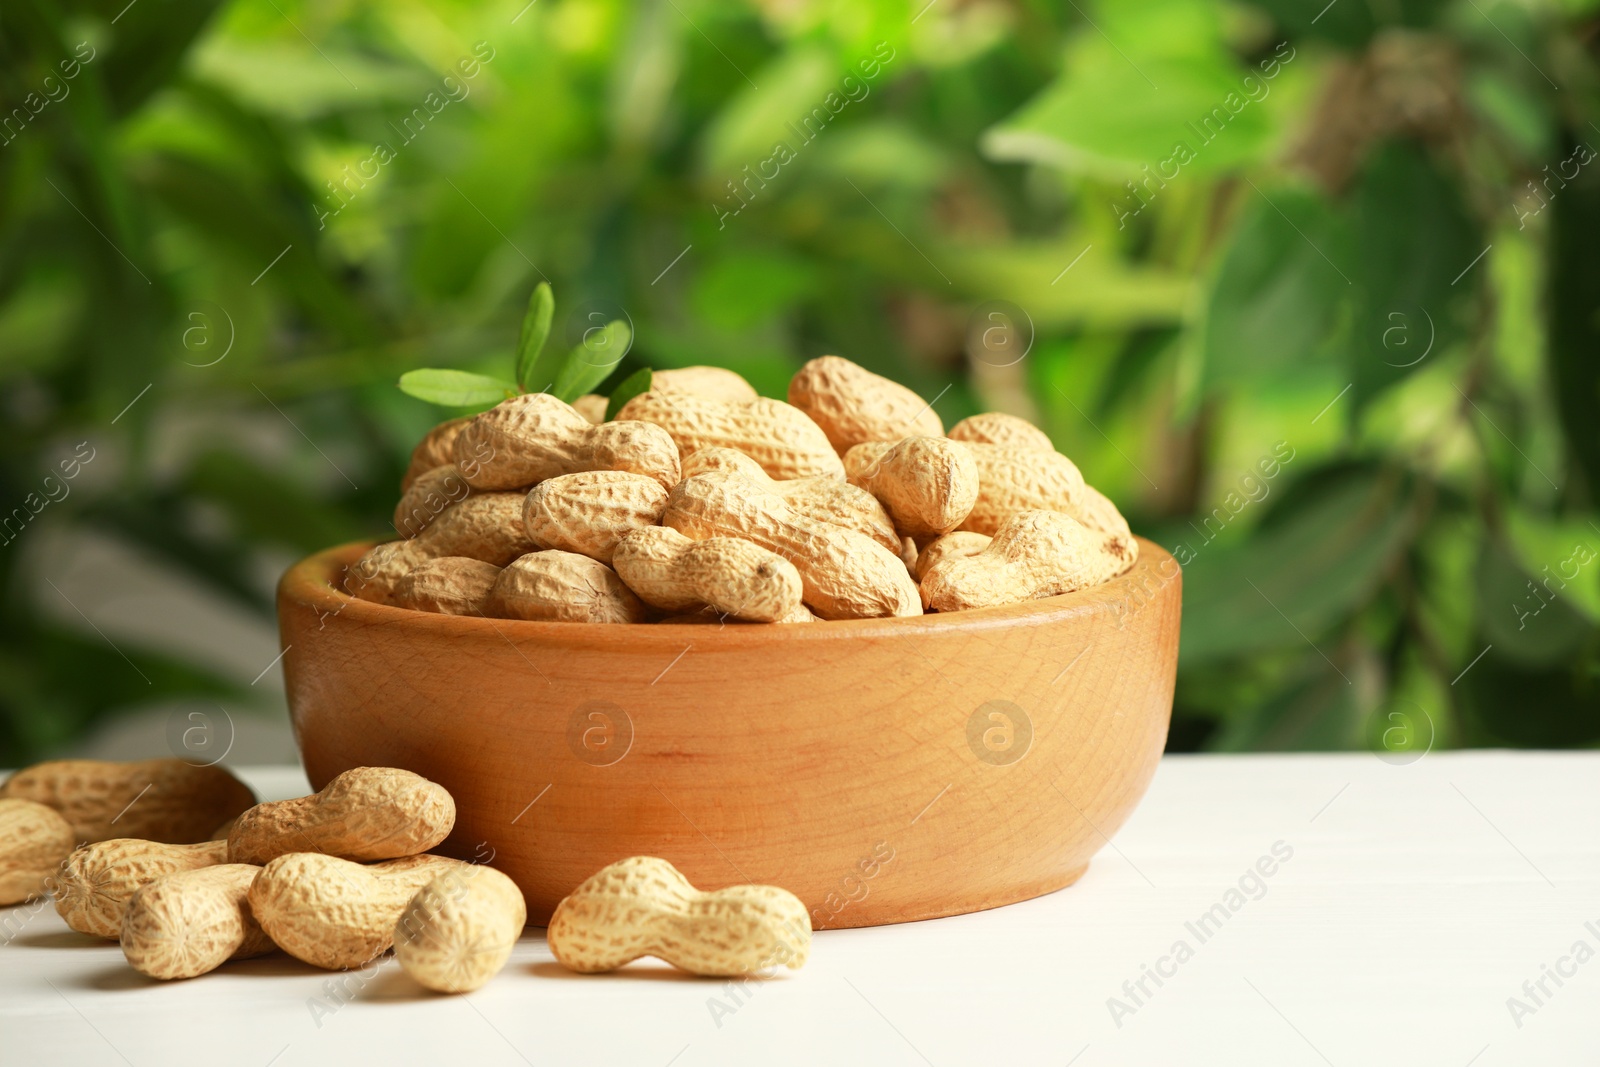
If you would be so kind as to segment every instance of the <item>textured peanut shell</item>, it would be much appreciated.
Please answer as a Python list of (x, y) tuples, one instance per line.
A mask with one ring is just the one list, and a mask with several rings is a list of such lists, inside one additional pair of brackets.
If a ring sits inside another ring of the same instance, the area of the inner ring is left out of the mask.
[(857, 445), (844, 456), (849, 481), (871, 492), (883, 504), (899, 533), (921, 539), (938, 537), (965, 521), (979, 497), (978, 467), (966, 445), (943, 437), (909, 436), (892, 443), (872, 442)]
[(469, 557), (447, 556), (424, 561), (398, 582), (391, 601), (396, 605), (407, 609), (452, 615), (477, 616), (485, 615), (489, 593), (502, 570), (498, 566)]
[(989, 536), (968, 531), (953, 531), (927, 544), (918, 555), (913, 573), (919, 583), (934, 565), (947, 558), (963, 558), (975, 555), (987, 548), (993, 538)]
[(55, 889), (55, 908), (71, 929), (88, 935), (114, 939), (119, 937), (127, 904), (139, 889), (167, 875), (223, 864), (227, 859), (227, 843), (215, 840), (183, 845), (164, 844), (147, 840), (122, 838), (90, 843), (71, 854), (63, 868)]
[(575, 399), (572, 403), (572, 407), (592, 425), (598, 425), (606, 421), (605, 417), (609, 404), (608, 398), (597, 394), (585, 394)]
[(409, 538), (417, 535), (450, 506), (459, 502), (472, 493), (471, 487), (452, 462), (428, 470), (414, 480), (404, 491), (393, 516), (393, 524), (399, 536)]
[(865, 535), (801, 516), (781, 497), (744, 478), (723, 472), (711, 472), (688, 479), (673, 488), (662, 523), (696, 540), (727, 536), (753, 541), (793, 563), (802, 579), (804, 603), (823, 619), (833, 619), (913, 615), (922, 613), (916, 587), (899, 557)]
[(1025, 419), (1001, 412), (988, 412), (966, 417), (949, 430), (947, 437), (966, 442), (1033, 448), (1051, 452), (1055, 451), (1053, 443), (1044, 432)]
[(1028, 447), (971, 443), (966, 445), (978, 467), (979, 497), (959, 529), (993, 535), (1010, 516), (1026, 510), (1049, 510), (1064, 513), (1088, 525), (1118, 533), (1128, 533), (1126, 524), (1112, 507), (1108, 514), (1098, 493), (1092, 494), (1075, 464), (1062, 454)]
[(608, 972), (644, 956), (655, 956), (680, 969), (705, 976), (735, 976), (783, 966), (798, 970), (808, 959), (811, 936), (810, 918), (803, 904), (791, 893), (775, 886), (741, 885), (714, 891), (698, 891), (669, 862), (654, 857), (636, 856), (611, 864), (585, 881), (558, 905), (547, 930), (548, 944), (558, 963), (580, 973)]
[(60, 813), (45, 805), (26, 799), (0, 798), (0, 906), (17, 904), (43, 896), (50, 887), (51, 879), (75, 848), (76, 836), (71, 825)]
[(408, 490), (420, 476), (428, 471), (452, 462), (454, 458), (454, 442), (459, 433), (471, 420), (471, 415), (449, 420), (432, 428), (414, 448), (408, 467), (402, 481), (402, 492)]
[(445, 556), (466, 556), (499, 566), (503, 566), (534, 548), (522, 521), (524, 493), (487, 491), (476, 493), (445, 509), (412, 542), (429, 558)]
[(750, 383), (734, 371), (712, 366), (691, 366), (653, 371), (650, 390), (666, 394), (688, 394), (731, 403), (741, 403), (757, 399), (759, 394)]
[(469, 865), (434, 877), (412, 897), (394, 926), (394, 952), (403, 970), (423, 987), (443, 993), (463, 993), (478, 989), (503, 968), (526, 923), (526, 904), (521, 892), (510, 878), (495, 869), (480, 865)]
[(496, 618), (587, 623), (633, 623), (646, 621), (648, 613), (644, 605), (607, 564), (577, 553), (551, 550), (527, 553), (504, 569), (490, 594), (487, 613)]
[(430, 558), (428, 552), (414, 539), (381, 543), (368, 550), (362, 557), (348, 567), (338, 583), (340, 590), (359, 599), (381, 604), (396, 604), (395, 594), (401, 581), (415, 569)]
[(1127, 570), (1137, 560), (1137, 541), (1130, 536), (1094, 530), (1059, 512), (1025, 510), (1010, 517), (983, 551), (967, 557), (948, 557), (930, 568), (922, 581), (922, 591), (929, 609), (942, 612), (997, 606), (1034, 598), (1062, 594), (1097, 585)]
[(638, 528), (658, 523), (667, 501), (667, 489), (650, 477), (617, 471), (594, 471), (560, 476), (538, 483), (525, 497), (522, 522), (534, 549), (554, 549), (582, 554), (609, 564), (619, 541)]
[[(567, 404), (545, 393), (518, 395), (475, 417), (455, 440), (455, 461), (472, 487), (487, 490), (526, 489), (547, 478), (590, 470), (620, 470), (649, 476), (669, 487), (679, 479), (678, 451), (670, 436), (659, 427), (626, 419), (595, 426)], [(471, 469), (464, 464), (469, 456), (481, 457)]]
[(229, 862), (263, 864), (280, 855), (297, 852), (316, 852), (352, 860), (383, 860), (422, 853), (442, 842), (453, 828), (456, 816), (455, 803), (444, 787), (408, 770), (380, 767), (360, 767), (342, 772), (320, 791), (309, 796), (260, 804), (241, 815), (227, 839)]
[(788, 402), (806, 413), (823, 431), (840, 456), (864, 441), (896, 441), (910, 435), (941, 436), (944, 428), (936, 412), (913, 391), (841, 357), (829, 355), (808, 361), (792, 378), (788, 391)]
[(897, 554), (901, 551), (900, 538), (888, 513), (873, 494), (838, 478), (826, 475), (784, 480), (773, 479), (750, 457), (730, 448), (706, 448), (683, 460), (684, 479), (700, 473), (723, 471), (745, 477), (784, 498), (795, 512), (806, 517), (864, 533)]
[(717, 537), (696, 541), (667, 527), (649, 526), (631, 532), (618, 547), (613, 563), (619, 577), (647, 604), (664, 612), (685, 613), (707, 606), (722, 616), (757, 622), (778, 622), (802, 610), (802, 581), (796, 567), (777, 554), (741, 538)]
[(0, 796), (33, 800), (55, 809), (67, 819), (80, 842), (128, 836), (179, 844), (204, 841), (216, 826), (256, 803), (250, 788), (219, 766), (195, 766), (174, 757), (141, 761), (61, 760), (37, 764), (14, 773), (0, 788)]
[(619, 418), (636, 419), (660, 426), (670, 434), (683, 458), (709, 447), (733, 448), (755, 460), (771, 478), (791, 479), (821, 475), (841, 476), (843, 466), (822, 430), (801, 411), (780, 401), (762, 398), (733, 404), (691, 394), (668, 394), (652, 391), (631, 398), (619, 412)]
[(127, 908), (119, 931), (122, 950), (130, 965), (145, 975), (165, 980), (189, 978), (210, 972), (228, 960), (256, 957), (277, 948), (255, 919), (248, 904), (248, 889), (261, 868), (246, 864), (223, 864), (165, 876), (137, 890)]
[(274, 943), (294, 957), (329, 970), (359, 967), (392, 947), (397, 921), (416, 892), (439, 875), (471, 865), (434, 855), (418, 855), (366, 865), (316, 853), (295, 853), (275, 858), (257, 873), (247, 892), (251, 912)]

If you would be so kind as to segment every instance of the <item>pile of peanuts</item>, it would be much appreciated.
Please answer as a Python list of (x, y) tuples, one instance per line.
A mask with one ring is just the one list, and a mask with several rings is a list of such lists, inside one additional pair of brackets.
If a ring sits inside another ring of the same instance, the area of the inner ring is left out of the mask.
[(609, 422), (604, 397), (581, 396), (572, 406), (544, 393), (518, 395), (479, 415), (435, 427), (414, 450), (393, 522), (402, 539), (378, 545), (347, 570), (342, 587), (361, 599), (423, 611), (527, 620), (622, 623), (719, 621), (784, 622), (901, 616), (989, 607), (1088, 588), (1125, 572), (1137, 560), (1138, 544), (1120, 513), (1036, 427), (1017, 417), (991, 412), (964, 419), (945, 434), (939, 416), (911, 390), (835, 355), (802, 366), (789, 385), (788, 403), (760, 397), (740, 375), (714, 367), (656, 371), (649, 391), (629, 399)]
[[(359, 968), (392, 949), (403, 970), (426, 989), (457, 994), (479, 988), (503, 968), (527, 920), (524, 897), (509, 877), (491, 867), (431, 854), (455, 826), (455, 802), (443, 787), (409, 771), (391, 768), (351, 768), (309, 797), (258, 804), (251, 790), (226, 770), (170, 758), (127, 763), (85, 760), (50, 761), (16, 772), (0, 788), (0, 907), (51, 897), (67, 926), (86, 935), (117, 940), (130, 966), (159, 980), (197, 977), (231, 961), (281, 950), (320, 969)], [(694, 974), (732, 976), (805, 963), (811, 938), (809, 915), (799, 899), (777, 887), (749, 885), (699, 892), (665, 860), (640, 856), (611, 863), (562, 900), (549, 924), (548, 943), (558, 962), (577, 972), (606, 971), (651, 954)]]

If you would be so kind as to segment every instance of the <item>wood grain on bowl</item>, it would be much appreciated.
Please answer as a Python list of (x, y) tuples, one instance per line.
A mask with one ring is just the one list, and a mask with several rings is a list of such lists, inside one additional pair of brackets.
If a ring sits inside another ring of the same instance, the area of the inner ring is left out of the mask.
[(947, 614), (782, 626), (737, 624), (688, 627), (513, 621), (415, 612), (352, 598), (333, 586), (367, 545), (348, 545), (312, 556), (288, 571), (279, 587), (279, 613), (290, 711), (307, 772), (315, 788), (355, 765), (405, 767), (444, 785), (454, 797), (459, 818), (444, 850), (494, 864), (524, 890), (530, 922), (545, 924), (560, 899), (601, 867), (631, 855), (660, 855), (705, 889), (743, 882), (782, 886), (802, 899), (818, 929), (885, 924), (983, 910), (1071, 885), (1141, 799), (1162, 752), (1170, 716), (1178, 647), (1181, 575), (1173, 557), (1146, 540), (1131, 571), (1093, 589), (1009, 606)]

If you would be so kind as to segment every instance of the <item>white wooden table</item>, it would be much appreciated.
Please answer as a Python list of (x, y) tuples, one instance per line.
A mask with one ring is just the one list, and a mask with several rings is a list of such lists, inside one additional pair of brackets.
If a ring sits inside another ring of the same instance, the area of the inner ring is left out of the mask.
[[(609, 976), (572, 976), (554, 964), (539, 930), (530, 930), (500, 977), (468, 998), (424, 995), (389, 957), (364, 973), (327, 974), (279, 955), (238, 963), (191, 982), (157, 984), (128, 969), (116, 947), (68, 932), (51, 908), (0, 911), (9, 935), (0, 950), (0, 1064), (276, 1064), (673, 1064), (995, 1064), (1315, 1066), (1597, 1064), (1600, 1049), (1600, 754), (1434, 753), (1414, 764), (1394, 767), (1368, 755), (1167, 758), (1140, 810), (1073, 889), (988, 913), (887, 928), (820, 933), (804, 971), (742, 986), (683, 976), (646, 961)], [(264, 797), (296, 795), (306, 784), (295, 769), (244, 771)]]

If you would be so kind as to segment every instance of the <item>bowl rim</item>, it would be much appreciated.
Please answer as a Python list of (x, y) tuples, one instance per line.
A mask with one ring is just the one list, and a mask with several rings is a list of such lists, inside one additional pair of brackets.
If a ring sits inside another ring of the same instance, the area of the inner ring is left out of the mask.
[(306, 608), (317, 614), (342, 618), (352, 624), (404, 628), (415, 633), (459, 640), (476, 636), (509, 640), (513, 637), (591, 648), (643, 642), (677, 649), (687, 637), (694, 647), (738, 647), (780, 635), (787, 641), (816, 641), (966, 634), (1017, 626), (1047, 625), (1104, 614), (1117, 604), (1150, 603), (1176, 582), (1181, 592), (1182, 566), (1162, 547), (1138, 535), (1140, 557), (1126, 573), (1088, 589), (1001, 606), (912, 616), (821, 621), (817, 624), (617, 624), (590, 624), (445, 615), (360, 600), (333, 583), (338, 572), (378, 542), (370, 540), (349, 542), (311, 554), (287, 568), (278, 585), (278, 600)]

